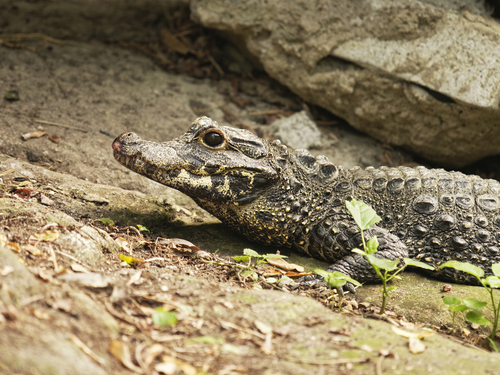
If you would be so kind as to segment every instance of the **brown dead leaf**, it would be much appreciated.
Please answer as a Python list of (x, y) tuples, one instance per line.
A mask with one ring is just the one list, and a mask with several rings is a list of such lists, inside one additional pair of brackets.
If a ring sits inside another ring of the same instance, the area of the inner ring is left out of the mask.
[(155, 344), (148, 348), (144, 354), (144, 361), (145, 365), (149, 367), (149, 366), (155, 359), (155, 358), (163, 352), (165, 348), (160, 344)]
[(197, 371), (195, 367), (179, 359), (173, 357), (167, 356), (163, 356), (162, 359), (163, 362), (156, 365), (155, 370), (159, 372), (167, 375), (174, 374), (179, 371), (182, 371), (186, 375), (196, 375)]
[(190, 52), (191, 52), (191, 48), (183, 41), (174, 35), (168, 30), (167, 29), (163, 29), (161, 30), (162, 40), (163, 42), (166, 47), (171, 50), (181, 54), (184, 55)]
[(73, 301), (70, 299), (61, 299), (54, 302), (51, 307), (55, 309), (58, 309), (67, 313), (70, 313), (72, 310)]
[(30, 309), (29, 312), (31, 314), (37, 318), (43, 320), (50, 320), (51, 316), (46, 312), (39, 309), (33, 308), (34, 309)]
[(33, 193), (33, 191), (29, 189), (24, 189), (17, 189), (12, 193), (19, 198), (26, 199), (30, 198), (30, 197)]
[(281, 258), (267, 258), (266, 261), (270, 264), (276, 267), (283, 269), (287, 271), (293, 271), (304, 272), (304, 268), (303, 267), (296, 264), (290, 263), (285, 260)]
[(40, 241), (49, 242), (53, 242), (57, 240), (59, 238), (60, 234), (61, 233), (50, 230), (46, 230), (45, 232), (31, 235), (28, 240), (31, 242), (37, 241), (36, 242)]
[(48, 139), (53, 142), (56, 143), (57, 143), (62, 139), (59, 136), (54, 134), (54, 135), (49, 136)]
[(140, 374), (144, 373), (140, 367), (135, 366), (132, 362), (131, 357), (130, 350), (126, 344), (121, 341), (117, 340), (113, 340), (110, 345), (109, 348), (110, 353), (124, 365), (124, 366), (130, 370)]
[(87, 268), (77, 263), (72, 263), (71, 265), (71, 269), (75, 272), (87, 273), (90, 272)]
[(45, 135), (47, 135), (49, 134), (45, 131), (32, 131), (34, 132), (22, 133), (21, 135), (22, 139), (26, 141), (32, 138), (39, 138)]
[(119, 237), (114, 240), (121, 246), (122, 250), (128, 252), (126, 253), (131, 253), (131, 252), (128, 241), (124, 238), (123, 237)]
[(174, 249), (180, 252), (186, 252), (190, 253), (199, 251), (201, 249), (190, 242), (186, 240), (178, 238), (171, 238), (169, 239), (162, 239), (157, 242), (160, 244), (166, 246), (171, 249)]
[(35, 246), (29, 244), (24, 246), (24, 249), (33, 255), (37, 257), (41, 256), (42, 254), (41, 250), (39, 249)]
[(54, 281), (53, 276), (51, 271), (47, 270), (40, 270), (38, 274), (40, 278), (41, 278), (45, 281), (49, 282), (53, 282)]
[(20, 253), (21, 249), (21, 248), (18, 243), (12, 242), (10, 242), (7, 244), (10, 249), (15, 252)]

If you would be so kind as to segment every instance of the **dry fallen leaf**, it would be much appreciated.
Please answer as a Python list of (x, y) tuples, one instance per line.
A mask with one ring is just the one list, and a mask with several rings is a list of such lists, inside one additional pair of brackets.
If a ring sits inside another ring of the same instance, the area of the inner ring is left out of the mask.
[(173, 357), (167, 356), (163, 356), (162, 359), (163, 362), (156, 365), (155, 370), (161, 373), (168, 375), (174, 374), (178, 372), (178, 371), (182, 371), (185, 375), (196, 375), (197, 371), (195, 367), (179, 359)]
[(159, 244), (167, 246), (169, 248), (171, 248), (181, 252), (196, 252), (200, 250), (201, 249), (190, 242), (186, 240), (178, 238), (171, 238), (169, 239), (162, 239), (158, 241)]
[(59, 237), (61, 233), (50, 230), (46, 230), (45, 232), (31, 235), (29, 238), (29, 242), (35, 241), (55, 242)]
[(30, 310), (30, 313), (37, 318), (43, 320), (48, 320), (52, 317), (46, 312), (35, 308)]
[(141, 374), (145, 372), (139, 367), (135, 366), (132, 362), (131, 357), (130, 350), (126, 344), (118, 340), (113, 340), (109, 346), (109, 350), (113, 356), (117, 359), (127, 368), (135, 372)]
[(91, 272), (85, 267), (77, 263), (72, 263), (71, 265), (71, 269), (76, 272), (87, 273)]
[(53, 142), (56, 143), (57, 143), (62, 139), (59, 136), (54, 134), (54, 135), (49, 136), (48, 139)]
[(173, 35), (170, 31), (166, 29), (162, 29), (161, 32), (162, 36), (162, 40), (165, 45), (167, 48), (183, 55), (184, 55), (190, 52), (191, 48), (187, 45), (177, 37)]
[(293, 271), (304, 272), (304, 268), (301, 266), (291, 263), (290, 263), (285, 260), (281, 258), (267, 258), (266, 261), (270, 264), (276, 267), (283, 269), (287, 271)]
[(21, 249), (19, 245), (20, 244), (18, 244), (14, 242), (10, 242), (9, 241), (8, 246), (11, 250), (15, 252), (20, 253)]
[(21, 135), (22, 139), (26, 141), (32, 138), (39, 138), (43, 136), (49, 134), (45, 131), (32, 131), (34, 132), (22, 133)]
[(40, 270), (38, 274), (43, 280), (49, 282), (54, 282), (52, 272), (48, 270)]
[(16, 196), (20, 198), (25, 199), (30, 198), (30, 197), (33, 193), (33, 191), (29, 189), (24, 189), (17, 189), (12, 193)]
[(144, 354), (144, 360), (143, 360), (145, 365), (148, 366), (154, 361), (156, 357), (164, 351), (164, 347), (160, 344), (155, 344), (148, 348)]
[(131, 253), (131, 250), (130, 250), (128, 241), (124, 238), (123, 237), (119, 237), (114, 240), (120, 245), (122, 250), (128, 252), (126, 253)]
[(42, 253), (40, 249), (39, 249), (35, 246), (29, 244), (24, 246), (24, 249), (33, 255), (38, 257), (42, 255)]
[(426, 348), (425, 344), (422, 343), (421, 340), (415, 337), (410, 337), (409, 340), (409, 351), (413, 354), (418, 354), (424, 352)]
[(415, 331), (413, 332), (405, 330), (395, 326), (390, 326), (393, 331), (393, 332), (400, 336), (408, 338), (412, 338), (411, 337), (419, 339), (427, 337), (432, 335), (436, 332), (428, 330)]
[(70, 313), (72, 309), (72, 307), (73, 301), (70, 299), (59, 299), (61, 300), (57, 300), (52, 304), (52, 308), (57, 309), (58, 309), (67, 313)]

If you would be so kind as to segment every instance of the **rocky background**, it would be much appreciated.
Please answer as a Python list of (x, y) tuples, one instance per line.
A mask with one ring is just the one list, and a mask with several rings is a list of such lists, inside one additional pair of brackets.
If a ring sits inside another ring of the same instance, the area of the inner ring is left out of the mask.
[[(421, 373), (498, 374), (499, 355), (487, 352), (484, 338), (490, 328), (471, 325), (459, 315), (451, 337), (451, 315), (442, 302), (444, 283), (407, 272), (389, 300), (389, 314), (377, 315), (380, 298), (377, 286), (366, 286), (346, 298), (341, 314), (329, 310), (333, 300), (329, 290), (294, 291), (273, 281), (281, 271), (264, 267), (256, 270), (257, 280), (245, 275), (227, 255), (241, 255), (245, 247), (271, 254), (279, 249), (261, 247), (239, 238), (179, 193), (130, 172), (112, 159), (111, 141), (122, 132), (133, 131), (152, 141), (168, 140), (183, 133), (197, 116), (207, 115), (225, 125), (245, 128), (270, 139), (278, 138), (294, 148), (307, 148), (345, 166), (416, 165), (415, 160), (441, 167), (461, 167), (498, 152), (498, 20), (491, 4), (474, 1), (282, 1), (93, 1), (1, 1), (0, 5), (0, 257), (0, 374), (119, 374), (124, 373), (207, 374)], [(452, 285), (453, 295), (486, 300), (487, 295), (478, 287)], [(485, 176), (497, 176), (495, 158), (468, 168)], [(280, 250), (309, 270), (327, 265)], [(177, 324), (159, 325), (156, 318), (175, 315)], [(428, 337), (423, 327), (438, 332)], [(398, 329), (410, 331), (404, 337)]]

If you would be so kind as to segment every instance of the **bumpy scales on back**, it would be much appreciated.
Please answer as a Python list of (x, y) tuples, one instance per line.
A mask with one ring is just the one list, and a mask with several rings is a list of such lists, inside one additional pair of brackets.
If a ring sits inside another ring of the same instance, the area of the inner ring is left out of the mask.
[[(345, 206), (345, 201), (354, 198), (371, 205), (383, 219), (381, 223), (365, 233), (366, 240), (375, 234), (380, 242), (378, 256), (390, 259), (400, 259), (407, 256), (435, 266), (449, 260), (465, 261), (481, 267), (488, 273), (492, 263), (500, 263), (500, 182), (460, 173), (421, 167), (346, 169), (334, 165), (324, 156), (313, 157), (307, 150), (291, 150), (278, 141), (270, 142), (259, 138), (248, 131), (221, 126), (207, 117), (201, 117), (194, 122), (187, 133), (169, 142), (157, 143), (141, 140), (135, 133), (124, 133), (113, 142), (114, 156), (124, 166), (149, 178), (176, 189), (191, 197), (202, 207), (233, 229), (249, 239), (268, 245), (291, 247), (314, 257), (334, 262), (327, 270), (342, 272), (362, 282), (376, 281), (376, 275), (364, 258), (351, 252), (351, 248), (360, 247), (361, 241), (360, 233)], [(459, 282), (475, 282), (464, 274), (449, 268), (434, 271), (434, 276)]]

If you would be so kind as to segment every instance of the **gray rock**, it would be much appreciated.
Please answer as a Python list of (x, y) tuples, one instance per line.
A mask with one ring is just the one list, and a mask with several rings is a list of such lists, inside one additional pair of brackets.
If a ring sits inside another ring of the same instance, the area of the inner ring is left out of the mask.
[(257, 56), (268, 73), (307, 101), (317, 104), (346, 119), (356, 128), (386, 142), (403, 147), (428, 159), (446, 165), (457, 167), (465, 165), (484, 157), (500, 153), (500, 127), (498, 127), (500, 91), (500, 68), (496, 63), (500, 57), (498, 42), (500, 27), (488, 14), (482, 2), (463, 0), (451, 2), (439, 1), (397, 1), (393, 0), (352, 2), (322, 0), (314, 3), (304, 0), (267, 2), (260, 0), (234, 2), (227, 0), (206, 1), (194, 0), (192, 4), (193, 18), (206, 26), (239, 36), (251, 52)]
[(277, 130), (274, 135), (285, 144), (295, 149), (306, 149), (310, 148), (321, 147), (322, 143), (321, 138), (321, 133), (315, 123), (310, 119), (304, 110), (289, 117), (275, 121), (273, 125)]

